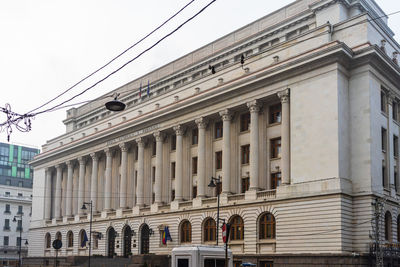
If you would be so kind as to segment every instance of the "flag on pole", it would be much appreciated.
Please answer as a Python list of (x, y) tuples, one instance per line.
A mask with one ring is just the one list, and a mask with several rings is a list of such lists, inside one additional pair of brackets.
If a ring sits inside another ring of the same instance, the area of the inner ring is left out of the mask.
[(141, 98), (142, 84), (143, 83), (140, 83), (139, 94), (139, 98)]
[(150, 95), (150, 90), (149, 81), (148, 79), (147, 93), (148, 98)]
[(165, 246), (166, 245), (168, 240), (172, 241), (172, 239), (170, 235), (168, 226), (165, 226), (164, 229), (162, 242)]
[(81, 244), (81, 246), (82, 248), (86, 246), (86, 242), (88, 241), (88, 238), (86, 234), (86, 232), (85, 230), (83, 234), (84, 234)]

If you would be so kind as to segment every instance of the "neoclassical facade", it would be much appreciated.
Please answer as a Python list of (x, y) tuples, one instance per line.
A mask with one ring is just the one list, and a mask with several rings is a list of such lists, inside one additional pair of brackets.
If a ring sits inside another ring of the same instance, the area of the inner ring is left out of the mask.
[[(400, 185), (398, 171), (399, 134), (400, 72), (396, 57), (399, 50), (383, 12), (373, 0), (338, 1), (330, 0), (299, 0), (113, 91), (128, 107), (122, 112), (108, 112), (103, 105), (108, 99), (102, 97), (81, 107), (67, 110), (66, 133), (47, 142), (32, 163), (35, 169), (33, 211), (30, 233), (29, 256), (55, 256), (50, 244), (55, 239), (61, 239), (64, 245), (59, 256), (88, 255), (87, 246), (81, 246), (85, 235), (89, 236), (90, 213), (80, 207), (91, 201), (93, 211), (92, 254), (108, 256), (123, 256), (152, 253), (168, 255), (173, 247), (191, 244), (216, 244), (216, 233), (223, 220), (232, 224), (230, 247), (233, 252), (235, 264), (245, 261), (255, 261), (261, 266), (279, 266), (294, 255), (311, 261), (333, 256), (346, 257), (352, 262), (355, 255), (366, 256), (370, 251), (376, 215), (372, 202), (384, 198), (384, 212), (380, 218), (383, 230), (377, 234), (381, 243), (395, 243), (399, 241), (399, 195)], [(139, 87), (142, 80), (151, 81), (149, 94), (139, 95)], [(163, 245), (162, 237), (165, 226), (169, 229), (172, 239)], [(221, 179), (216, 188), (208, 187), (211, 177)], [(219, 224), (217, 220), (217, 194), (220, 194)], [(220, 229), (217, 242), (221, 245), (222, 238)]]

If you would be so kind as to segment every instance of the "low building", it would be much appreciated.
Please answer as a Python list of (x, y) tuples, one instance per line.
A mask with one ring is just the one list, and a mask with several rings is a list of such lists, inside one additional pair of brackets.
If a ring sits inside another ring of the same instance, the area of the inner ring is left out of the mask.
[(0, 143), (0, 212), (1, 216), (0, 225), (0, 263), (7, 265), (11, 262), (18, 260), (19, 256), (20, 243), (22, 238), (21, 249), (21, 256), (27, 256), (27, 251), (28, 233), (32, 210), (32, 196), (33, 170), (28, 163), (33, 157), (39, 153), (39, 149), (19, 145)]
[[(326, 266), (326, 262), (340, 261), (350, 264), (371, 260), (370, 247), (375, 240), (388, 246), (400, 241), (399, 191), (399, 135), (400, 71), (396, 57), (400, 48), (387, 24), (388, 18), (373, 0), (336, 1), (332, 0), (299, 0), (274, 12), (113, 91), (128, 107), (122, 112), (108, 112), (103, 105), (108, 100), (102, 97), (88, 104), (67, 111), (66, 133), (47, 142), (32, 163), (35, 169), (33, 212), (30, 235), (29, 256), (46, 257), (56, 256), (50, 242), (60, 238), (64, 244), (58, 256), (89, 255), (85, 236), (89, 236), (89, 223), (92, 217), (92, 253), (111, 257), (153, 253), (169, 254), (174, 247), (188, 244), (221, 245), (221, 219), (232, 224), (230, 247), (233, 253), (235, 267), (241, 262), (256, 262), (260, 266), (282, 266), (290, 261), (305, 265)], [(149, 87), (144, 94), (139, 91), (140, 82), (149, 80)], [(92, 204), (93, 216), (81, 208), (84, 203)], [(163, 235), (167, 229), (173, 239), (163, 243)], [(213, 177), (216, 188), (207, 186)]]

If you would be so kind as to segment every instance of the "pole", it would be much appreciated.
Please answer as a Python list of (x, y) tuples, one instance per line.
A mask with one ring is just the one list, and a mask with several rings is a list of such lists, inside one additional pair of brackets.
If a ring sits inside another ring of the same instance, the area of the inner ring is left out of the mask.
[(89, 254), (88, 263), (88, 267), (90, 267), (91, 259), (91, 247), (92, 231), (92, 199), (90, 202), (90, 227), (89, 236), (90, 234), (89, 239)]
[(56, 253), (55, 262), (55, 267), (59, 266), (58, 265), (57, 256), (58, 258), (58, 249), (56, 249)]
[(228, 267), (228, 244), (227, 243), (229, 242), (226, 242), (225, 245), (225, 267)]
[(220, 200), (220, 195), (218, 191), (218, 188), (217, 191), (217, 220), (216, 235), (216, 244), (218, 247), (219, 231), (219, 216)]
[(20, 232), (20, 236), (19, 249), (19, 257), (18, 266), (21, 267), (21, 253), (22, 237), (22, 216), (20, 222), (21, 220), (20, 230), (19, 228)]

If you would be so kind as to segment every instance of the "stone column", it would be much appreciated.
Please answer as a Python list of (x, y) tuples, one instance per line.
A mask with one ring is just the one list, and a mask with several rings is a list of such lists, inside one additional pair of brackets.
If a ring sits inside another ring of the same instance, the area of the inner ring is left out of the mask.
[(112, 183), (112, 153), (111, 149), (107, 148), (104, 151), (106, 155), (106, 167), (105, 174), (106, 172), (105, 178), (105, 182), (104, 195), (105, 199), (104, 204), (104, 209), (107, 211), (111, 210), (111, 193), (112, 187), (111, 189)]
[(79, 157), (78, 159), (79, 165), (78, 184), (78, 214), (82, 215), (84, 213), (82, 209), (80, 208), (83, 206), (85, 194), (85, 160), (83, 157)]
[(158, 131), (153, 134), (156, 140), (156, 159), (155, 180), (155, 189), (154, 187), (155, 195), (155, 203), (160, 204), (162, 203), (162, 182), (163, 156), (163, 143), (164, 137), (163, 133), (162, 133)]
[(250, 111), (250, 122), (251, 120), (250, 127), (250, 183), (249, 190), (259, 190), (259, 155), (258, 157), (259, 151), (259, 131), (258, 118), (260, 109), (260, 105), (258, 101), (254, 100), (255, 101), (248, 102), (247, 105)]
[(62, 166), (60, 165), (56, 165), (56, 179), (55, 198), (55, 215), (56, 219), (61, 219), (61, 200), (62, 194), (61, 196), (62, 178)]
[(205, 165), (206, 159), (206, 150), (205, 133), (207, 124), (206, 120), (202, 117), (200, 118), (195, 120), (196, 123), (198, 128), (198, 164), (197, 183), (198, 197), (205, 197), (206, 195), (206, 163)]
[(140, 207), (144, 205), (144, 191), (143, 193), (144, 187), (144, 149), (145, 143), (143, 138), (139, 138), (135, 140), (138, 146), (138, 168), (137, 179), (136, 198), (137, 198), (136, 205)]
[(230, 127), (232, 116), (231, 112), (227, 109), (219, 113), (222, 118), (223, 122), (223, 150), (222, 155), (223, 153), (222, 164), (222, 193), (227, 194), (231, 193), (230, 192), (231, 176), (230, 155), (231, 157), (230, 146)]
[(282, 111), (281, 134), (281, 148), (282, 152), (281, 159), (281, 168), (282, 184), (286, 184), (286, 185), (290, 184), (290, 110), (289, 103), (290, 89), (286, 89), (278, 93), (278, 97), (280, 98), (282, 105)]
[(98, 178), (98, 154), (94, 153), (91, 153), (90, 155), (92, 160), (92, 164), (91, 181), (91, 185), (90, 190), (91, 188), (90, 197), (90, 198), (92, 202), (92, 209), (93, 213), (97, 213), (97, 198)]
[(386, 183), (386, 187), (383, 187), (391, 191), (392, 187), (394, 192), (390, 192), (395, 195), (394, 180), (394, 163), (393, 150), (394, 152), (393, 135), (393, 101), (395, 100), (395, 96), (392, 92), (388, 92), (387, 97), (387, 108), (388, 114), (387, 112), (388, 117), (387, 124), (387, 137), (386, 143), (387, 141), (386, 156), (386, 168), (387, 172)]
[(183, 200), (183, 133), (183, 129), (181, 125), (178, 125), (173, 127), (173, 128), (176, 133), (176, 169), (175, 190), (175, 200), (179, 201)]
[(73, 200), (72, 195), (73, 177), (73, 165), (71, 161), (67, 161), (66, 163), (67, 167), (67, 185), (66, 194), (66, 216), (68, 217), (72, 216), (72, 202)]
[(120, 143), (119, 146), (121, 150), (121, 173), (120, 192), (120, 203), (119, 207), (123, 209), (123, 208), (127, 208), (127, 163), (128, 151), (128, 147), (126, 143)]
[(50, 220), (51, 218), (51, 203), (52, 199), (51, 197), (52, 179), (51, 170), (50, 168), (46, 168), (45, 172), (46, 172), (45, 191), (45, 209), (44, 213), (45, 215), (44, 219), (46, 220)]

